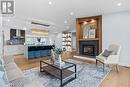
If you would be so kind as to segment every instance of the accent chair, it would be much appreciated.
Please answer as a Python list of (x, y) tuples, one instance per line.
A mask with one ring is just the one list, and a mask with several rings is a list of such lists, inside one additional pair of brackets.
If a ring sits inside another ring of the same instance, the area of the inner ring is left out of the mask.
[(120, 54), (121, 46), (116, 44), (111, 44), (111, 46), (110, 44), (106, 50), (107, 50), (111, 52), (109, 56), (107, 57), (103, 55), (105, 50), (103, 52), (97, 56), (96, 57), (96, 66), (98, 62), (102, 63), (103, 65), (103, 72), (104, 70), (105, 66), (104, 68), (105, 64), (108, 65), (115, 65), (118, 73), (119, 71), (119, 60)]

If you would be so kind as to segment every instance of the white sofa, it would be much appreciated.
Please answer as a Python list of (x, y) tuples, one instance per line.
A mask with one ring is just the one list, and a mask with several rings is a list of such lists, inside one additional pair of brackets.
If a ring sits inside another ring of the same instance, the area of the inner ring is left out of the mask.
[(14, 60), (13, 56), (7, 56), (3, 58), (1, 56), (0, 61), (0, 87), (44, 87), (39, 81), (31, 82), (31, 80), (25, 77), (21, 70), (18, 68), (14, 61)]

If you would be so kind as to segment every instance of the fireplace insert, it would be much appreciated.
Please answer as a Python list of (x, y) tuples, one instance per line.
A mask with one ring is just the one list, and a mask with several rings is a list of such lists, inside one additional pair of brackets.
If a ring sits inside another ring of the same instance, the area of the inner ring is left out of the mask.
[(94, 56), (95, 56), (95, 46), (93, 45), (83, 45), (83, 55)]
[(98, 41), (96, 40), (92, 41), (80, 41), (80, 47), (79, 51), (80, 55), (84, 56), (93, 57), (97, 56), (99, 53)]

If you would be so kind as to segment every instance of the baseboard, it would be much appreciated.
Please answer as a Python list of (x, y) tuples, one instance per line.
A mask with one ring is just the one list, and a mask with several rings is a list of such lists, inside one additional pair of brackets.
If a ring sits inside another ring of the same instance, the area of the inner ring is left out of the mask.
[(6, 54), (3, 56), (14, 56), (25, 55), (22, 53), (18, 54), (14, 54), (6, 55)]
[[(77, 56), (73, 56), (76, 58), (85, 60), (94, 61), (95, 63), (96, 59), (88, 58), (89, 57)], [(120, 66), (129, 67), (130, 67), (130, 64), (120, 63), (119, 64)]]
[(86, 57), (80, 56), (74, 56), (75, 58), (87, 60), (92, 61), (96, 61), (96, 59)]
[(130, 67), (130, 64), (120, 63), (119, 65), (121, 66)]

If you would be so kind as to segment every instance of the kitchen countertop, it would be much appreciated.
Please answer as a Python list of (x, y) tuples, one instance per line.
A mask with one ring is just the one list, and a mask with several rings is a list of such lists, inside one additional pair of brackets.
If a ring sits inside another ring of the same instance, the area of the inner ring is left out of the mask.
[(24, 45), (27, 46), (53, 46), (51, 45)]

